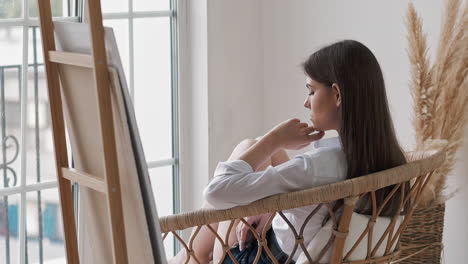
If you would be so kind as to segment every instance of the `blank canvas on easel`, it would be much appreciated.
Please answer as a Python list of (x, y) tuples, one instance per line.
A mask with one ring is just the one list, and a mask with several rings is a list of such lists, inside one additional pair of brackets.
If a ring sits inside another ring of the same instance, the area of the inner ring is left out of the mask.
[[(129, 263), (166, 263), (159, 225), (159, 222), (144, 155), (129, 94), (114, 35), (111, 28), (105, 28), (105, 38), (108, 62), (110, 69), (111, 97), (115, 130), (115, 135), (122, 199)], [(104, 175), (104, 164), (102, 152), (102, 143), (99, 134), (99, 120), (96, 90), (92, 69), (60, 64), (59, 68), (62, 86), (62, 98), (65, 106), (64, 113), (76, 168), (92, 175)], [(80, 199), (78, 227), (80, 259), (82, 263), (107, 263), (112, 257), (112, 252), (107, 204), (102, 194), (94, 192), (83, 186), (80, 190)], [(91, 54), (89, 25), (80, 23), (54, 22), (58, 50)]]

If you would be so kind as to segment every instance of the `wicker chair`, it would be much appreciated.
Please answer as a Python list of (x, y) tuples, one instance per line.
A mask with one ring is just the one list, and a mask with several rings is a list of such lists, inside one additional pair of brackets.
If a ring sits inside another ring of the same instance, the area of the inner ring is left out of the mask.
[[(230, 231), (236, 219), (246, 224), (258, 241), (259, 246), (254, 264), (260, 259), (261, 250), (263, 247), (273, 263), (277, 263), (267, 245), (265, 228), (260, 234), (255, 232), (253, 227), (245, 221), (244, 217), (272, 212), (273, 213), (269, 220), (270, 225), (274, 215), (279, 214), (286, 223), (291, 227), (291, 231), (296, 239), (293, 254), (297, 249), (302, 251), (298, 263), (391, 263), (398, 262), (407, 258), (398, 257), (402, 249), (399, 244), (400, 237), (409, 222), (416, 207), (422, 191), (433, 173), (445, 161), (445, 152), (433, 150), (421, 152), (407, 152), (408, 163), (394, 168), (344, 181), (295, 192), (276, 195), (259, 200), (247, 205), (224, 210), (204, 209), (197, 211), (168, 216), (159, 219), (164, 240), (171, 233), (180, 241), (187, 254), (186, 264), (192, 258), (199, 263), (193, 248), (193, 240), (203, 225), (209, 228), (223, 246), (224, 256), (228, 255), (236, 263), (227, 244), (227, 237), (223, 238), (209, 225), (213, 223), (230, 220)], [(303, 234), (304, 228), (317, 210), (313, 210), (303, 224), (300, 230), (295, 230), (284, 215), (283, 210), (302, 207), (311, 205), (328, 206), (331, 216), (328, 224), (332, 232), (321, 234), (322, 243), (316, 243), (321, 247), (313, 249), (314, 253), (304, 245)], [(382, 206), (377, 208), (375, 198), (375, 190), (392, 185), (396, 185), (384, 202), (388, 201), (393, 194), (398, 193), (402, 196), (399, 208), (407, 208), (406, 216), (380, 217)], [(358, 198), (370, 193), (373, 201), (372, 215), (365, 216), (354, 213), (354, 207)], [(339, 219), (333, 212), (330, 203), (339, 199), (344, 199), (344, 205)], [(351, 224), (353, 217), (365, 217), (366, 221), (362, 230), (351, 230), (355, 227)], [(192, 238), (186, 243), (177, 231), (195, 227)], [(405, 188), (410, 181), (410, 190), (406, 192), (396, 192), (400, 188)], [(374, 228), (380, 224), (382, 230), (378, 231)], [(354, 238), (349, 237), (350, 232), (354, 232)], [(291, 255), (286, 263), (291, 262)]]

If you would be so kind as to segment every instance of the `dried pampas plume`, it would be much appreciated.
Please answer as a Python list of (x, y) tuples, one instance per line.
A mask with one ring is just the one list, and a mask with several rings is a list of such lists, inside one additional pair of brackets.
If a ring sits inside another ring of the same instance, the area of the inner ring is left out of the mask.
[(408, 33), (408, 53), (411, 65), (411, 78), (410, 83), (414, 104), (413, 124), (416, 132), (417, 149), (425, 149), (436, 139), (447, 140), (448, 144), (445, 148), (447, 155), (447, 160), (436, 172), (430, 180), (427, 190), (422, 196), (422, 205), (428, 205), (434, 202), (440, 202), (446, 199), (443, 194), (447, 178), (452, 171), (456, 161), (456, 152), (463, 143), (464, 129), (468, 120), (468, 82), (467, 78), (468, 64), (468, 4), (461, 11), (460, 0), (447, 0), (441, 30), (440, 38), (435, 61), (431, 68), (427, 52), (426, 37), (422, 29), (422, 23), (413, 5), (409, 4), (406, 21)]
[(408, 9), (407, 20), (406, 21), (409, 33), (407, 37), (409, 47), (408, 52), (411, 68), (411, 76), (412, 76), (410, 85), (414, 103), (414, 112), (413, 123), (417, 132), (416, 135), (417, 146), (421, 145), (427, 138), (425, 136), (430, 134), (431, 129), (430, 126), (431, 115), (429, 111), (433, 104), (433, 93), (431, 75), (429, 68), (429, 60), (427, 54), (427, 48), (426, 37), (422, 30), (422, 23), (420, 18), (418, 17), (413, 4), (410, 4)]

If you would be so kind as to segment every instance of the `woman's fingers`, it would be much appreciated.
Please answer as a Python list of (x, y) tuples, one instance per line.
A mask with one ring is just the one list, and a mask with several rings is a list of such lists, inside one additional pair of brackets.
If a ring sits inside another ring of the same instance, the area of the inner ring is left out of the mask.
[(278, 146), (285, 149), (299, 149), (308, 145), (313, 141), (318, 140), (324, 136), (323, 132), (312, 134), (310, 134), (317, 131), (314, 126), (310, 126), (306, 123), (302, 122), (298, 119), (294, 118), (281, 123), (274, 127), (268, 134), (273, 136), (277, 139), (275, 141)]
[(311, 133), (317, 130), (312, 126), (308, 127), (303, 131), (307, 134), (306, 135), (312, 134)]
[(300, 123), (299, 126), (301, 128), (307, 128), (308, 126), (308, 124), (306, 123)]
[(247, 239), (247, 235), (249, 231), (249, 229), (246, 225), (242, 223), (241, 225), (242, 225), (239, 232), (238, 237), (239, 247), (240, 251), (243, 251), (245, 246), (245, 243)]
[(320, 139), (325, 135), (324, 131), (318, 131), (320, 132), (308, 135), (307, 136), (310, 141), (315, 141)]
[[(312, 126), (305, 128), (304, 131), (307, 137), (310, 141), (313, 141), (321, 139), (324, 135), (325, 134), (324, 131), (318, 131)], [(310, 134), (317, 131), (319, 133)]]

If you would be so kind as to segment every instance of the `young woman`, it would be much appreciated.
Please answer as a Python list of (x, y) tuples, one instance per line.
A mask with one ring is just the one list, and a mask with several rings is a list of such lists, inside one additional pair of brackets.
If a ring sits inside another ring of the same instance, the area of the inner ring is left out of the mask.
[[(302, 65), (306, 75), (307, 96), (304, 105), (310, 112), (311, 126), (297, 119), (291, 119), (279, 124), (258, 140), (245, 140), (236, 147), (228, 161), (220, 162), (216, 168), (214, 177), (204, 191), (204, 196), (207, 202), (205, 206), (221, 209), (248, 204), (256, 200), (272, 195), (299, 190), (352, 178), (404, 164), (406, 160), (397, 140), (389, 111), (383, 76), (376, 58), (366, 46), (354, 40), (344, 40), (325, 47), (312, 54)], [(294, 238), (286, 223), (277, 215), (267, 235), (269, 246), (280, 263), (284, 262), (292, 251)], [(247, 230), (243, 224), (239, 224), (230, 234), (229, 243), (232, 253), (240, 263), (252, 263), (257, 251), (256, 242), (245, 241)], [(221, 245), (206, 227), (196, 237), (194, 247), (200, 262), (207, 263), (212, 259), (214, 263), (218, 263), (223, 255)], [(321, 208), (309, 223), (304, 232), (304, 242), (306, 246), (320, 229), (322, 221), (328, 215), (327, 208)], [(305, 207), (288, 210), (283, 213), (298, 231), (305, 218), (316, 206)], [(316, 148), (289, 160), (284, 150), (302, 148), (314, 142)], [(400, 195), (393, 195), (392, 200), (384, 208), (383, 215), (392, 215), (397, 213)], [(369, 215), (372, 207), (370, 197), (364, 197), (358, 203), (356, 212)], [(247, 222), (256, 224), (258, 232), (262, 229), (269, 214), (249, 218)], [(376, 191), (377, 205), (381, 204), (393, 186)], [(223, 222), (214, 226), (223, 238), (226, 233), (229, 222)], [(334, 130), (338, 132), (339, 138), (321, 139), (327, 130)], [(178, 262), (184, 258), (186, 253), (182, 252), (171, 261)], [(260, 263), (271, 263), (264, 251)], [(232, 263), (231, 259), (226, 255), (222, 263)], [(300, 253), (299, 249), (292, 259), (296, 260)]]

